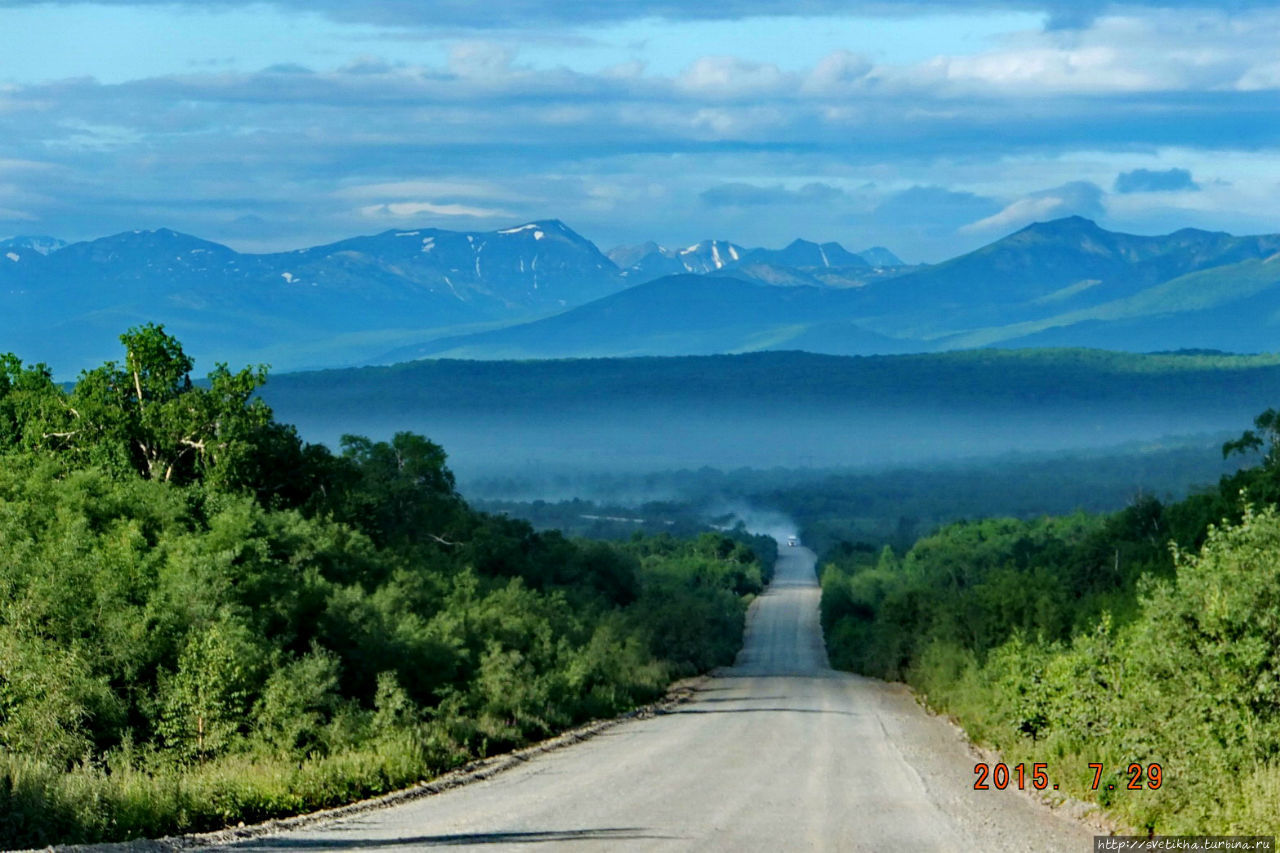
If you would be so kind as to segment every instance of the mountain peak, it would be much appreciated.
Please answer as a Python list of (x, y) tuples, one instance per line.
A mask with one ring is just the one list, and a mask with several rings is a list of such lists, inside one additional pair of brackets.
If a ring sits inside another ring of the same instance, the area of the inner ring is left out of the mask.
[(1032, 223), (1016, 233), (1062, 234), (1077, 233), (1108, 233), (1093, 220), (1079, 215), (1073, 215), (1052, 220)]
[(569, 235), (578, 236), (576, 232), (559, 219), (554, 218), (550, 219), (533, 220), (523, 224), (496, 230), (500, 234), (510, 234), (532, 230), (551, 231)]
[(757, 249), (750, 253), (748, 261), (800, 268), (821, 268), (864, 267), (870, 266), (865, 260), (847, 250), (838, 242), (829, 242), (821, 244), (799, 238), (794, 240), (784, 248), (779, 250)]
[(875, 246), (856, 253), (860, 257), (874, 267), (884, 268), (906, 266), (905, 262), (890, 250), (882, 246)]
[(67, 252), (120, 252), (131, 253), (155, 251), (166, 252), (187, 252), (195, 250), (229, 256), (235, 254), (231, 249), (221, 244), (167, 228), (150, 230), (136, 230), (118, 233), (86, 242), (73, 244), (60, 251)]
[(66, 242), (60, 239), (45, 235), (18, 235), (0, 240), (0, 245), (6, 252), (19, 251), (35, 252), (40, 255), (46, 256), (66, 246)]
[(137, 229), (106, 236), (90, 242), (98, 243), (105, 242), (142, 243), (169, 242), (188, 242), (205, 243), (210, 242), (188, 234), (164, 227), (156, 229)]
[(560, 219), (548, 219), (536, 220), (512, 227), (500, 229), (493, 233), (502, 237), (523, 236), (531, 236), (535, 240), (542, 240), (548, 237), (552, 237), (575, 244), (583, 246), (590, 246), (595, 249), (594, 244), (568, 226)]
[(1192, 238), (1228, 238), (1232, 236), (1229, 232), (1219, 231), (1213, 231), (1192, 227), (1186, 227), (1171, 233), (1168, 237), (1175, 238), (1185, 239)]
[(665, 250), (654, 241), (647, 241), (641, 244), (636, 245), (616, 246), (604, 254), (620, 268), (625, 269), (633, 266), (650, 256), (666, 257)]

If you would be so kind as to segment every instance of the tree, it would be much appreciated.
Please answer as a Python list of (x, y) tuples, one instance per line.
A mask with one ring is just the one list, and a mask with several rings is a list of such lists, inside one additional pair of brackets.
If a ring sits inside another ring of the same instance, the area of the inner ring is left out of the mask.
[(455, 520), (462, 505), (452, 472), (446, 467), (446, 454), (442, 447), (420, 435), (401, 431), (389, 442), (375, 442), (362, 436), (344, 435), (341, 439), (342, 457), (358, 471), (359, 487), (349, 490), (344, 516), (384, 544), (390, 542), (434, 542), (444, 545), (454, 545), (444, 534)]
[(1233, 454), (1245, 455), (1251, 452), (1263, 452), (1263, 467), (1274, 468), (1280, 460), (1280, 411), (1269, 408), (1254, 419), (1254, 430), (1247, 430), (1237, 439), (1224, 443), (1222, 450), (1224, 459)]
[(65, 393), (53, 380), (49, 368), (42, 363), (27, 368), (15, 354), (0, 354), (0, 450), (55, 450), (65, 446), (70, 435), (68, 426), (75, 414), (68, 404)]
[(155, 727), (167, 746), (186, 759), (204, 760), (225, 750), (244, 724), (255, 679), (253, 671), (258, 662), (258, 651), (253, 645), (244, 626), (230, 620), (222, 620), (191, 632), (180, 656), (177, 671), (161, 684), (162, 701), (160, 717)]
[(248, 462), (258, 434), (272, 423), (272, 412), (254, 393), (266, 380), (266, 367), (245, 368), (235, 374), (220, 362), (208, 376), (208, 388), (195, 387), (189, 375), (194, 363), (175, 338), (165, 333), (162, 325), (149, 324), (131, 329), (120, 338), (127, 352), (123, 366), (114, 361), (82, 374), (67, 405), (71, 417), (63, 436), (92, 461), (112, 465), (127, 464), (144, 478), (169, 482), (184, 482), (212, 476), (227, 485), (236, 485), (238, 470)]

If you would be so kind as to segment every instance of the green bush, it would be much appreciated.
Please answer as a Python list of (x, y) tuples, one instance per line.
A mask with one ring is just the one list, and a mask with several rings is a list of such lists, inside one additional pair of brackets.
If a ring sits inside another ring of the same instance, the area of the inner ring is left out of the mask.
[[(1258, 420), (1273, 441), (1262, 465), (1224, 478), (1218, 487), (1168, 507), (1147, 499), (1111, 516), (1050, 518), (1027, 522), (994, 519), (953, 525), (916, 543), (902, 559), (846, 548), (833, 552), (823, 572), (823, 620), (833, 663), (860, 671), (909, 681), (932, 704), (957, 717), (975, 739), (999, 748), (1008, 764), (1044, 762), (1063, 791), (1095, 800), (1138, 829), (1163, 833), (1270, 834), (1280, 830), (1280, 810), (1268, 796), (1280, 792), (1280, 510), (1280, 455), (1274, 452), (1276, 417)], [(1132, 764), (1162, 766), (1162, 784), (1130, 791), (1127, 769)], [(1096, 789), (1090, 763), (1102, 763), (1104, 775)]]
[(339, 455), (303, 443), (252, 395), (266, 372), (215, 370), (205, 387), (190, 382), (190, 361), (159, 326), (123, 335), (126, 360), (86, 373), (70, 392), (10, 356), (0, 359), (0, 847), (103, 841), (219, 828), (334, 805), (396, 789), (463, 763), (653, 699), (674, 677), (733, 660), (750, 596), (760, 591), (772, 560), (767, 550), (740, 532), (686, 540), (658, 537), (610, 545), (536, 532), (526, 523), (473, 511), (457, 493), (440, 446), (405, 432), (386, 442), (348, 436)]

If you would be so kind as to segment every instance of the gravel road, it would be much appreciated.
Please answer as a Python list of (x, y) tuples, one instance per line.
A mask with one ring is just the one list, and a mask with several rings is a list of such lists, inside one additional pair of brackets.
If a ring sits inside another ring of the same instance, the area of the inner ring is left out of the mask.
[(904, 688), (831, 670), (828, 665), (817, 616), (819, 596), (811, 550), (784, 546), (773, 585), (752, 607), (743, 651), (735, 665), (706, 680), (690, 701), (665, 714), (621, 723), (582, 743), (546, 753), (482, 781), (392, 807), (212, 849), (227, 851), (400, 851), (473, 846), (487, 850), (894, 851), (1091, 851), (1093, 830), (1014, 791), (973, 791), (975, 757), (952, 725), (923, 711)]

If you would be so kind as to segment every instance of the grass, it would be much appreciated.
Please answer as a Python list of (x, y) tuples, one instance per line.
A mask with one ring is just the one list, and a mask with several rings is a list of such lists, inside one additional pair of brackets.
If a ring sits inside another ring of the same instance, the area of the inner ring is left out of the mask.
[(106, 765), (85, 762), (67, 770), (30, 757), (0, 756), (0, 846), (5, 847), (95, 842), (216, 830), (239, 822), (252, 823), (332, 807), (397, 790), (460, 765), (471, 757), (442, 738), (423, 738), (421, 732), (403, 731), (364, 746), (329, 755), (309, 757), (301, 762), (267, 756), (235, 755), (183, 768), (147, 768), (145, 760), (119, 759)]

